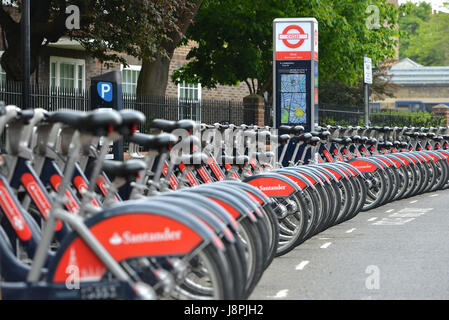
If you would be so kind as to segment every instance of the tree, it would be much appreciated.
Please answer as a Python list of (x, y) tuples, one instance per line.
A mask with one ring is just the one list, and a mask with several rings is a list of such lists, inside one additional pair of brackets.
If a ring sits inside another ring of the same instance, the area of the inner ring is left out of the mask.
[[(50, 43), (56, 42), (62, 37), (67, 35), (73, 39), (79, 41), (89, 54), (104, 62), (118, 62), (127, 64), (120, 53), (128, 54), (151, 62), (158, 57), (168, 57), (165, 44), (171, 42), (172, 38), (182, 31), (179, 25), (179, 8), (184, 8), (186, 13), (192, 8), (192, 4), (197, 2), (193, 0), (87, 0), (40, 0), (31, 2), (30, 20), (31, 24), (31, 74), (35, 71), (40, 50)], [(6, 71), (8, 79), (17, 80), (22, 80), (20, 24), (16, 17), (21, 8), (21, 0), (9, 0), (7, 5), (3, 0), (0, 9), (0, 26), (2, 30), (2, 37), (6, 48), (1, 60), (2, 68)], [(70, 30), (66, 28), (66, 21), (70, 14), (65, 12), (68, 5), (76, 5), (80, 12), (80, 28)]]
[[(324, 79), (320, 85), (320, 98), (320, 105), (325, 108), (332, 108), (335, 106), (363, 106), (365, 102), (364, 91), (364, 83), (363, 78), (359, 78), (358, 84), (352, 86), (340, 81), (335, 81), (331, 79)], [(394, 97), (394, 93), (399, 87), (399, 86), (391, 82), (392, 75), (388, 73), (394, 61), (392, 58), (380, 64), (375, 68), (373, 70), (373, 82), (370, 86), (371, 98), (376, 101), (383, 100), (387, 97)]]
[(164, 96), (168, 82), (170, 62), (177, 47), (183, 39), (196, 14), (201, 6), (202, 1), (191, 1), (187, 7), (181, 6), (178, 9), (175, 14), (178, 24), (178, 28), (170, 33), (169, 32), (167, 40), (162, 41), (161, 46), (164, 50), (164, 54), (160, 54), (154, 59), (143, 58), (141, 70), (139, 74), (138, 82), (136, 91), (138, 95), (143, 95)]
[(409, 47), (410, 43), (410, 37), (416, 34), (418, 28), (422, 22), (425, 22), (430, 20), (432, 12), (432, 4), (425, 2), (420, 2), (418, 5), (409, 1), (403, 4), (402, 4), (400, 8), (401, 12), (399, 20), (399, 28), (401, 32), (399, 43), (400, 43), (400, 50), (399, 48), (400, 60), (406, 57), (405, 53)]
[[(343, 0), (339, 1), (325, 0), (300, 1), (296, 0), (209, 0), (203, 2), (203, 6), (196, 16), (195, 23), (187, 33), (186, 38), (196, 42), (197, 46), (190, 51), (187, 57), (192, 61), (176, 71), (172, 77), (174, 81), (200, 82), (204, 87), (215, 88), (218, 84), (227, 85), (235, 85), (240, 82), (245, 82), (251, 93), (263, 94), (266, 90), (270, 93), (272, 85), (272, 22), (274, 18), (291, 17), (315, 17), (319, 23), (320, 49), (320, 81), (341, 81), (349, 85), (356, 85), (363, 71), (363, 55), (370, 56), (375, 63), (394, 56), (396, 41), (392, 38), (398, 34), (396, 29), (398, 9), (384, 0)], [(383, 22), (378, 29), (368, 28), (366, 21), (367, 17), (366, 8), (372, 4), (377, 6)]]
[(429, 20), (420, 22), (416, 32), (410, 36), (408, 49), (404, 50), (404, 55), (426, 66), (436, 66), (449, 65), (449, 14), (441, 12), (440, 13), (432, 15)]

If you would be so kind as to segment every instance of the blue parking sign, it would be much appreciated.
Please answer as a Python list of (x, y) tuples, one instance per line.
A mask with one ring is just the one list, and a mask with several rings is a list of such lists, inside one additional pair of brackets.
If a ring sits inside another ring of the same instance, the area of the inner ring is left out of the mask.
[(97, 90), (98, 94), (103, 100), (107, 102), (111, 102), (113, 98), (113, 87), (112, 83), (108, 82), (98, 82), (97, 86)]

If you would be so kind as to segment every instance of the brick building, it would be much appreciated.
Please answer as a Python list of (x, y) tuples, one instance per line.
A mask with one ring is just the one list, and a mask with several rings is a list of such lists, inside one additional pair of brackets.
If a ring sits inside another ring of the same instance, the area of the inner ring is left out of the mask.
[[(109, 67), (88, 55), (80, 44), (67, 38), (62, 38), (56, 43), (51, 43), (41, 51), (37, 70), (32, 76), (33, 83), (68, 88), (85, 89), (90, 87), (90, 78), (109, 71), (116, 70), (122, 71), (123, 89), (125, 93), (135, 93), (138, 77), (141, 67), (141, 61), (134, 57), (125, 55), (124, 56), (128, 64), (126, 67), (120, 64), (113, 64)], [(219, 86), (215, 89), (211, 90), (201, 87), (201, 84), (182, 84), (176, 85), (170, 79), (167, 86), (166, 95), (181, 98), (198, 99), (235, 100), (242, 101), (242, 98), (248, 95), (249, 91), (245, 83), (235, 86)], [(190, 49), (191, 45), (177, 48), (172, 59), (170, 67), (170, 74), (175, 70), (187, 62), (186, 57)], [(0, 68), (0, 82), (6, 81), (6, 73)], [(0, 38), (0, 57), (4, 51), (4, 46)]]
[(389, 72), (392, 76), (391, 81), (399, 86), (395, 93), (395, 97), (375, 102), (380, 109), (390, 109), (404, 111), (409, 111), (413, 112), (422, 111), (432, 112), (434, 107), (438, 105), (445, 105), (449, 106), (449, 66), (433, 66), (427, 67), (419, 64), (408, 58), (406, 58), (399, 61), (392, 66)]

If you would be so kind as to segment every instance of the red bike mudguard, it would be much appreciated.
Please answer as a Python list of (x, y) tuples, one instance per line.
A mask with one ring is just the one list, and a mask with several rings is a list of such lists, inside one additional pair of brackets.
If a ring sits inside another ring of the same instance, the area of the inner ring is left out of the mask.
[[(158, 256), (174, 256), (185, 255), (191, 252), (201, 244), (204, 240), (212, 242), (218, 249), (223, 250), (224, 246), (220, 239), (198, 218), (180, 212), (170, 205), (152, 204), (147, 201), (137, 201), (129, 204), (104, 211), (88, 219), (86, 223), (92, 233), (117, 262), (132, 258)], [(100, 280), (106, 271), (106, 268), (84, 241), (74, 232), (66, 237), (51, 264), (50, 268), (49, 277), (53, 282), (65, 282), (67, 278), (67, 271), (69, 267), (74, 266), (78, 268), (81, 281)]]
[(242, 181), (246, 183), (256, 187), (266, 195), (270, 197), (287, 197), (291, 195), (296, 192), (300, 191), (300, 189), (294, 182), (287, 178), (279, 174), (273, 173), (266, 173), (249, 177)]
[(357, 159), (349, 160), (348, 163), (349, 163), (363, 173), (369, 172), (373, 172), (380, 168), (381, 168), (381, 166), (373, 161), (366, 158), (355, 158)]

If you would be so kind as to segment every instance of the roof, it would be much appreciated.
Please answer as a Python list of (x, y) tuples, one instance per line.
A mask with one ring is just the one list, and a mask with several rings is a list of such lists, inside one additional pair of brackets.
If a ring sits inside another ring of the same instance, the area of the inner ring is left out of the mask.
[(408, 58), (406, 58), (399, 61), (392, 66), (388, 74), (393, 74), (391, 82), (403, 85), (449, 85), (449, 66), (433, 66), (427, 67), (420, 64)]

